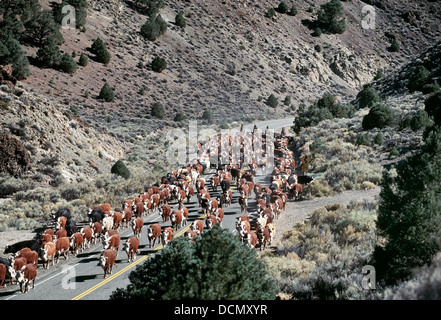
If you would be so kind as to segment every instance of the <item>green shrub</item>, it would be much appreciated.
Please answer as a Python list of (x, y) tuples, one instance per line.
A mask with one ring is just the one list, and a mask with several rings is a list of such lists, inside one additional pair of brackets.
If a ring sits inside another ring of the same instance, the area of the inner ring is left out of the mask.
[(322, 31), (321, 28), (317, 27), (316, 29), (315, 27), (313, 34), (312, 32), (312, 36), (316, 37), (320, 37), (322, 35)]
[(370, 87), (367, 87), (358, 93), (356, 98), (358, 101), (358, 107), (363, 109), (364, 108), (370, 108), (376, 103), (381, 101), (381, 100), (375, 89), (374, 89)]
[(440, 86), (436, 83), (429, 83), (424, 85), (421, 90), (423, 94), (431, 94), (439, 90), (440, 90)]
[(413, 131), (417, 131), (426, 127), (432, 124), (432, 121), (431, 121), (429, 116), (426, 111), (422, 110), (418, 110), (415, 115), (411, 118), (410, 125), (410, 127)]
[(38, 63), (41, 67), (53, 68), (58, 66), (61, 60), (61, 54), (58, 46), (51, 38), (45, 42), (42, 47), (38, 49), (36, 59)]
[(289, 11), (288, 13), (290, 16), (294, 16), (297, 15), (298, 11), (295, 5), (292, 5), (292, 6)]
[(265, 17), (270, 18), (274, 17), (276, 13), (275, 9), (274, 8), (270, 8), (265, 15)]
[(155, 41), (160, 36), (166, 32), (167, 28), (167, 23), (163, 20), (162, 16), (158, 14), (157, 16), (151, 15), (141, 28), (141, 35), (145, 38), (151, 41)]
[(156, 102), (152, 107), (151, 111), (151, 115), (157, 118), (158, 118), (162, 119), (165, 115), (165, 110), (162, 104), (158, 102)]
[(164, 1), (162, 0), (134, 0), (134, 2), (136, 6), (136, 8), (140, 13), (148, 16), (155, 15), (159, 12), (159, 9), (164, 7)]
[(383, 134), (380, 132), (378, 132), (374, 138), (374, 143), (380, 146), (383, 145), (384, 141)]
[(282, 2), (284, 1), (280, 2), (277, 8), (277, 11), (283, 14), (287, 14), (289, 10), (289, 9), (288, 5), (284, 2)]
[(87, 56), (83, 53), (82, 52), (79, 59), (79, 63), (77, 63), (81, 66), (83, 66), (83, 67), (88, 65), (88, 60)]
[(186, 119), (185, 115), (181, 112), (179, 112), (175, 115), (174, 120), (176, 122), (182, 121)]
[(126, 166), (122, 160), (118, 160), (112, 167), (111, 169), (111, 173), (118, 175), (126, 179), (130, 178), (131, 174), (129, 170)]
[(66, 53), (64, 54), (63, 54), (60, 60), (59, 66), (58, 66), (60, 70), (66, 73), (72, 74), (76, 72), (78, 68), (78, 66), (72, 56), (67, 53)]
[(388, 47), (388, 51), (391, 52), (396, 52), (400, 51), (400, 48), (401, 46), (399, 41), (395, 39), (393, 39), (391, 43), (390, 47)]
[(276, 95), (272, 94), (267, 98), (266, 104), (271, 107), (274, 108), (276, 108), (278, 105), (278, 99), (274, 96)]
[(367, 135), (361, 133), (357, 135), (356, 143), (359, 147), (359, 145), (364, 145), (369, 146), (369, 139)]
[(375, 128), (379, 128), (381, 129), (392, 125), (395, 121), (395, 117), (393, 112), (389, 106), (382, 104), (375, 104), (370, 110), (368, 114), (363, 117), (362, 124), (363, 130), (369, 130)]
[(114, 100), (115, 96), (114, 90), (110, 87), (110, 85), (106, 82), (100, 91), (98, 98), (101, 99), (105, 100), (106, 102), (110, 102)]
[(207, 109), (205, 110), (204, 111), (202, 115), (202, 119), (207, 120), (207, 121), (209, 124), (213, 123), (214, 118), (213, 113), (211, 110)]
[(184, 13), (182, 11), (178, 13), (175, 18), (175, 24), (180, 27), (183, 28), (187, 27), (186, 26), (186, 21), (184, 17)]
[(339, 0), (332, 0), (329, 2), (321, 5), (318, 14), (317, 19), (317, 23), (320, 28), (329, 32), (330, 33), (336, 33), (340, 34), (344, 32), (346, 28), (344, 10), (343, 6)]
[(408, 80), (407, 89), (408, 87), (409, 92), (420, 91), (422, 91), (423, 87), (430, 82), (430, 72), (423, 66), (418, 66), (413, 72), (410, 76)]
[(394, 158), (399, 156), (400, 155), (399, 151), (395, 148), (393, 148), (389, 153), (389, 158)]
[(157, 72), (159, 73), (163, 71), (167, 68), (167, 64), (166, 60), (158, 56), (156, 56), (153, 60), (151, 66), (153, 71)]

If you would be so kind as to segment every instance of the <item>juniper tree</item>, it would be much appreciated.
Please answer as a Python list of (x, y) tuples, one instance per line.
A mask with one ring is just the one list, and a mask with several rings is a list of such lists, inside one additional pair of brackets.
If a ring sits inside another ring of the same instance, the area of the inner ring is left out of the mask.
[(107, 82), (106, 82), (100, 91), (98, 98), (100, 99), (104, 99), (106, 102), (110, 102), (114, 100), (115, 95), (114, 91)]
[(329, 2), (321, 5), (318, 14), (317, 19), (317, 23), (320, 28), (329, 32), (330, 33), (339, 33), (339, 34), (344, 32), (346, 28), (345, 21), (345, 17), (343, 5), (341, 4), (340, 0), (332, 0)]

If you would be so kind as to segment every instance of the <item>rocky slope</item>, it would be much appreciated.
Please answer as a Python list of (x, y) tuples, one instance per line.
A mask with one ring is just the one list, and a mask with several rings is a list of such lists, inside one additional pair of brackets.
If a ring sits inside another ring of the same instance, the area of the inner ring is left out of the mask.
[[(95, 38), (100, 37), (107, 43), (112, 56), (110, 64), (106, 66), (89, 59), (89, 65), (79, 69), (72, 77), (50, 69), (31, 68), (32, 75), (26, 82), (40, 92), (58, 100), (63, 104), (76, 106), (83, 117), (101, 126), (110, 128), (126, 140), (135, 133), (145, 136), (151, 131), (168, 125), (177, 112), (183, 112), (190, 119), (199, 119), (205, 109), (212, 109), (217, 122), (226, 121), (260, 119), (285, 116), (293, 111), (299, 103), (311, 101), (328, 91), (338, 95), (341, 100), (350, 101), (364, 84), (372, 80), (378, 70), (394, 70), (440, 38), (440, 3), (427, 1), (395, 1), (391, 2), (367, 1), (375, 6), (375, 28), (367, 30), (361, 27), (362, 9), (367, 3), (360, 1), (345, 1), (346, 33), (313, 37), (311, 30), (319, 5), (327, 1), (295, 1), (298, 13), (295, 17), (277, 13), (271, 20), (264, 16), (270, 7), (277, 7), (278, 1), (237, 0), (211, 1), (166, 1), (160, 13), (168, 23), (168, 31), (155, 42), (144, 40), (138, 32), (147, 18), (133, 10), (129, 1), (104, 1), (90, 0), (85, 32), (62, 30), (66, 41), (61, 48), (66, 52), (83, 52), (93, 58), (87, 50)], [(115, 87), (117, 97), (114, 103), (104, 103), (95, 99), (105, 80)], [(166, 109), (166, 120), (158, 121), (150, 117), (150, 108), (154, 102), (161, 102)], [(168, 64), (167, 70), (159, 74), (150, 70), (150, 63), (155, 55), (165, 58)], [(187, 21), (187, 27), (182, 29), (173, 24), (178, 11), (183, 11)], [(272, 92), (279, 100), (279, 105), (275, 110), (263, 103)], [(401, 42), (401, 52), (388, 52), (390, 41), (394, 37)], [(287, 95), (291, 97), (292, 106), (285, 106), (282, 102)], [(34, 48), (28, 48), (29, 57), (35, 55)], [(137, 68), (139, 61), (147, 67)], [(295, 2), (286, 1), (290, 7)]]

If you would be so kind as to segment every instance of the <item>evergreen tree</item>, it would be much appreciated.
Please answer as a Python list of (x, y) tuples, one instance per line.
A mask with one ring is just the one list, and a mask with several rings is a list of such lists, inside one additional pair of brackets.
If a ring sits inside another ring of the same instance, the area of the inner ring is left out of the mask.
[(204, 111), (202, 115), (202, 119), (207, 120), (207, 121), (209, 124), (213, 123), (213, 112), (211, 110), (208, 109), (204, 110)]
[(436, 91), (427, 98), (424, 103), (425, 105), (425, 111), (429, 114), (427, 115), (433, 116), (434, 121), (437, 125), (441, 125), (441, 91)]
[(421, 152), (396, 165), (396, 176), (384, 171), (382, 182), (381, 199), (377, 222), (377, 232), (387, 240), (386, 244), (375, 249), (373, 260), (376, 270), (377, 278), (387, 284), (395, 284), (412, 276), (412, 269), (430, 263), (436, 252), (440, 250), (439, 240), (441, 236), (441, 187), (439, 180), (441, 173), (441, 138), (440, 127), (435, 127), (426, 135), (425, 144)]
[(63, 37), (59, 29), (61, 27), (55, 21), (51, 10), (44, 10), (39, 12), (35, 18), (29, 21), (24, 25), (26, 29), (25, 34), (25, 41), (37, 45), (38, 47), (42, 47), (46, 40), (50, 38), (58, 45), (62, 44), (64, 41)]
[(67, 53), (64, 53), (60, 59), (59, 68), (64, 72), (71, 74), (75, 73), (78, 68), (78, 66), (72, 56)]
[(373, 105), (381, 100), (375, 89), (374, 89), (370, 87), (367, 87), (360, 91), (357, 96), (358, 104), (359, 109), (360, 108), (371, 108)]
[(106, 82), (100, 91), (98, 98), (101, 99), (105, 100), (106, 102), (110, 102), (114, 100), (115, 95), (114, 91), (107, 82)]
[(282, 14), (285, 14), (289, 12), (289, 8), (287, 4), (286, 3), (282, 1), (283, 2), (280, 2), (278, 6), (277, 11)]
[(130, 178), (131, 174), (129, 170), (126, 166), (122, 160), (118, 160), (112, 167), (111, 169), (111, 173), (118, 175), (126, 179)]
[(375, 128), (384, 128), (389, 126), (393, 124), (395, 120), (395, 116), (392, 110), (387, 106), (383, 104), (378, 103), (371, 108), (368, 114), (363, 117), (362, 124), (363, 130), (369, 130)]
[(38, 64), (42, 67), (49, 68), (55, 67), (59, 65), (61, 58), (61, 54), (58, 46), (55, 41), (51, 38), (50, 38), (45, 41), (45, 42), (41, 48), (37, 51), (37, 60)]
[(13, 38), (12, 35), (8, 35), (3, 43), (3, 44), (6, 49), (7, 50), (3, 49), (3, 53), (9, 52), (8, 56), (3, 56), (3, 61), (7, 64), (12, 64), (12, 68), (13, 70), (12, 75), (20, 80), (24, 79), (30, 75), (29, 65), (29, 61), (25, 54), (25, 53), (20, 44), (19, 41)]
[(110, 54), (105, 43), (99, 38), (97, 38), (93, 43), (91, 47), (91, 51), (96, 55), (96, 60), (106, 65), (110, 62)]
[(337, 33), (339, 34), (344, 32), (346, 28), (345, 21), (345, 17), (343, 5), (341, 4), (340, 0), (332, 0), (329, 2), (321, 5), (318, 14), (317, 22), (319, 27), (323, 30), (325, 30), (331, 33)]
[(183, 299), (206, 300), (241, 300), (274, 299), (277, 292), (274, 282), (267, 274), (267, 268), (254, 250), (242, 245), (232, 232), (217, 225), (205, 233), (196, 243), (182, 237), (176, 239), (159, 253), (147, 261), (130, 274), (129, 278), (131, 282), (126, 289), (118, 289), (112, 293), (111, 299), (139, 299), (172, 300)]

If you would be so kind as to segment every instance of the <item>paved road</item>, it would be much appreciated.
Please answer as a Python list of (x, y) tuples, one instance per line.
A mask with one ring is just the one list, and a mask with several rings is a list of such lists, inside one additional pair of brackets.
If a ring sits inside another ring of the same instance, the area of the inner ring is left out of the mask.
[[(0, 291), (0, 300), (42, 300), (46, 299), (55, 300), (99, 300), (108, 299), (111, 293), (117, 288), (125, 288), (130, 282), (128, 276), (134, 268), (157, 252), (162, 249), (162, 245), (156, 245), (153, 249), (148, 248), (147, 229), (151, 224), (156, 223), (167, 226), (171, 225), (169, 220), (164, 224), (157, 211), (148, 216), (144, 216), (144, 225), (140, 242), (140, 253), (135, 262), (128, 263), (126, 252), (120, 251), (117, 258), (117, 267), (113, 269), (113, 273), (105, 279), (102, 268), (98, 264), (98, 258), (103, 249), (101, 244), (94, 245), (76, 257), (69, 255), (67, 262), (60, 258), (60, 263), (54, 267), (50, 266), (49, 270), (43, 270), (41, 266), (37, 269), (37, 277), (35, 290), (30, 290), (28, 294), (21, 294), (17, 285), (9, 286)], [(241, 214), (239, 205), (237, 201), (239, 194), (233, 185), (233, 198), (232, 205), (225, 209), (225, 216), (222, 227), (234, 230), (236, 217)], [(195, 219), (203, 219), (204, 215), (198, 205), (195, 195), (188, 204), (184, 204), (189, 208), (188, 224), (177, 232), (175, 236), (181, 236)], [(270, 129), (279, 130), (283, 127), (292, 125), (293, 118), (260, 122), (256, 127), (264, 129), (268, 126)], [(269, 185), (269, 175), (259, 171), (255, 181), (265, 185)], [(131, 229), (127, 228), (119, 232), (121, 236), (121, 243), (125, 242), (127, 238), (133, 236)], [(255, 218), (255, 197), (253, 193), (249, 205), (249, 214), (251, 218)], [(213, 198), (220, 193), (220, 189), (216, 193), (209, 190)], [(204, 177), (209, 181), (214, 170)], [(254, 124), (245, 126), (246, 129), (252, 129)], [(177, 204), (172, 203), (172, 207), (177, 207)]]

